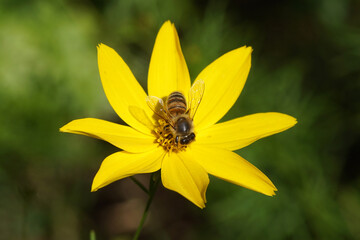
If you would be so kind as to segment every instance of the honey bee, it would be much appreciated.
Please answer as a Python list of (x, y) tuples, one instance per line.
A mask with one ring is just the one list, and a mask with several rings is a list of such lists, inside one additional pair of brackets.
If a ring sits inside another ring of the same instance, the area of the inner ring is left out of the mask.
[(164, 131), (168, 131), (170, 138), (174, 138), (175, 145), (187, 145), (195, 140), (195, 136), (193, 123), (193, 119), (196, 112), (201, 101), (204, 91), (205, 86), (203, 80), (197, 80), (190, 89), (189, 94), (189, 104), (187, 104), (185, 96), (180, 92), (176, 91), (171, 93), (166, 99), (165, 102), (160, 98), (153, 96), (148, 96), (146, 99), (147, 103), (152, 110), (161, 118), (166, 121), (167, 124), (164, 127)]

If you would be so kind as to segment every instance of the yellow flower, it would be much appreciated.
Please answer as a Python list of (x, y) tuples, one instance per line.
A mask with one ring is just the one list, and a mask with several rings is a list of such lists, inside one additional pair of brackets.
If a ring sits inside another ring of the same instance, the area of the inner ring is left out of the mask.
[[(103, 162), (93, 181), (92, 192), (117, 180), (137, 174), (154, 172), (161, 169), (161, 179), (164, 186), (169, 189), (177, 192), (201, 208), (205, 207), (206, 199), (205, 195), (209, 180), (208, 173), (222, 179), (241, 186), (270, 196), (275, 195), (276, 187), (260, 170), (232, 151), (245, 147), (259, 139), (285, 130), (296, 124), (296, 119), (287, 115), (273, 112), (253, 114), (221, 123), (217, 123), (233, 105), (239, 96), (245, 83), (250, 69), (252, 47), (241, 47), (225, 54), (213, 62), (203, 70), (195, 80), (201, 79), (204, 83), (205, 89), (204, 94), (193, 120), (195, 140), (183, 148), (169, 150), (159, 143), (163, 140), (155, 131), (160, 129), (158, 117), (146, 103), (147, 96), (122, 58), (110, 47), (100, 43), (98, 47), (98, 61), (100, 76), (105, 93), (111, 105), (120, 118), (130, 126), (125, 126), (98, 119), (88, 118), (75, 120), (62, 127), (59, 131), (85, 135), (104, 140), (123, 150), (108, 156)], [(148, 75), (148, 95), (164, 99), (175, 91), (182, 92), (186, 97), (189, 92), (191, 83), (185, 59), (182, 53), (176, 29), (171, 22), (167, 21), (162, 26), (157, 36), (150, 63)]]

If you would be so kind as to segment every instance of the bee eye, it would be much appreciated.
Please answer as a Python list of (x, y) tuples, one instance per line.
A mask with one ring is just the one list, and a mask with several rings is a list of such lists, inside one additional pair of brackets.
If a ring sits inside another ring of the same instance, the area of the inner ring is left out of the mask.
[(178, 143), (179, 141), (179, 136), (176, 136), (175, 141), (175, 143)]
[(195, 134), (193, 133), (192, 132), (189, 136), (190, 141), (191, 140), (194, 140), (195, 138)]

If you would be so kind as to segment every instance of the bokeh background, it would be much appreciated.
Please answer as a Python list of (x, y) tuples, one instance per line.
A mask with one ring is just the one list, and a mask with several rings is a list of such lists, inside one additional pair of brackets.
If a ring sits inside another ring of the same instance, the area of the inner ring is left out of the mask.
[[(157, 193), (141, 239), (360, 239), (359, 95), (360, 83), (360, 1), (353, 0), (283, 1), (249, 0), (230, 1), (150, 0), (74, 0), (33, 1), (23, 0), (0, 0), (0, 239), (89, 239), (91, 230), (98, 239), (131, 239), (140, 219), (147, 197), (130, 179), (124, 179), (94, 193), (89, 192), (92, 180), (104, 157), (118, 150), (107, 143), (81, 136), (59, 133), (58, 128), (76, 118), (94, 117), (122, 123), (108, 103), (102, 88), (97, 68), (96, 45), (102, 42), (114, 48), (124, 59), (145, 89), (149, 61), (157, 32), (164, 21), (170, 19), (176, 25), (192, 79), (209, 63), (228, 51), (247, 44), (254, 48), (252, 66), (248, 80), (238, 101), (222, 121), (247, 114), (271, 111), (282, 112), (296, 117), (299, 123), (293, 128), (283, 133), (263, 139), (237, 152), (266, 173), (279, 189), (278, 195), (271, 198), (211, 177), (207, 195), (207, 208), (201, 210), (177, 194), (161, 187)], [(149, 175), (141, 175), (136, 177), (146, 185)]]

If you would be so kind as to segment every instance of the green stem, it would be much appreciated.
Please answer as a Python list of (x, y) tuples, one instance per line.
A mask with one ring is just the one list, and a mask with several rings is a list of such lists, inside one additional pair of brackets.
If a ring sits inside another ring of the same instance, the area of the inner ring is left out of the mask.
[(134, 183), (140, 187), (145, 193), (149, 194), (149, 192), (144, 185), (135, 178), (136, 177), (131, 176), (130, 178), (134, 181)]
[(160, 180), (159, 172), (154, 172), (156, 173), (153, 173), (150, 179), (150, 184), (148, 194), (149, 194), (149, 198), (146, 205), (144, 212), (136, 232), (133, 238), (133, 240), (137, 240), (143, 227), (143, 225), (146, 219), (149, 212), (149, 209), (156, 191), (159, 184)]

